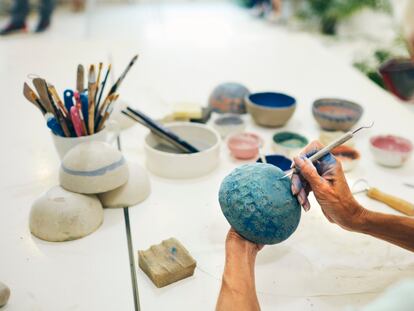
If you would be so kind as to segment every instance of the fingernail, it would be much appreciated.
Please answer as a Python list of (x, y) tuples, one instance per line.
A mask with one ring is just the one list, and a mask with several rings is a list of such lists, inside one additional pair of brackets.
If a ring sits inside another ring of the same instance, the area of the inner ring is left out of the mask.
[(302, 207), (304, 205), (303, 198), (300, 196), (297, 197), (300, 204)]
[(304, 209), (307, 213), (310, 209), (310, 205), (309, 201), (306, 201), (304, 205), (303, 206)]

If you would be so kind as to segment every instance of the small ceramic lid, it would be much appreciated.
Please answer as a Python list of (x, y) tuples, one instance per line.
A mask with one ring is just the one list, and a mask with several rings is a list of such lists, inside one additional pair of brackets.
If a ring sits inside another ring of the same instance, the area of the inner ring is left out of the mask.
[(93, 141), (80, 144), (75, 147), (68, 152), (62, 161), (60, 169), (60, 183), (62, 187), (70, 191), (87, 194), (95, 194), (109, 191), (119, 187), (127, 182), (128, 178), (128, 168), (125, 160), (121, 152), (107, 143), (98, 141)]
[(145, 200), (149, 195), (151, 190), (149, 177), (146, 170), (137, 163), (135, 162), (128, 162), (129, 173), (129, 177), (128, 182), (123, 185), (122, 186), (111, 191), (99, 194), (99, 198), (105, 207), (114, 208), (132, 206), (137, 204)]
[(59, 186), (55, 186), (39, 198), (33, 203), (30, 215), (30, 229), (33, 235), (43, 240), (57, 242), (79, 239), (95, 231), (103, 223), (103, 209), (101, 203), (95, 195), (84, 195), (67, 191)]

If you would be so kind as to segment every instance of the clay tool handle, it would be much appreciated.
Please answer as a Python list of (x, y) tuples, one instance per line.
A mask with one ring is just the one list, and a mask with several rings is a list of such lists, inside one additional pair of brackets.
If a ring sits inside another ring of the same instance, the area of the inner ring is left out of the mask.
[(74, 93), (72, 90), (68, 89), (64, 91), (64, 103), (67, 110), (68, 111), (70, 111), (72, 106), (74, 105), (73, 99)]
[(346, 133), (320, 150), (310, 157), (309, 158), (309, 159), (312, 163), (315, 162), (329, 153), (333, 149), (343, 144), (349, 140), (354, 136), (354, 133), (350, 131)]
[(52, 104), (49, 97), (48, 91), (47, 84), (45, 80), (41, 78), (34, 78), (32, 82), (35, 88), (39, 95), (40, 100), (42, 104), (46, 109), (49, 112), (55, 114), (55, 112)]
[(83, 136), (82, 130), (82, 126), (80, 116), (79, 116), (77, 108), (74, 106), (72, 106), (70, 111), (71, 117), (72, 122), (75, 130), (76, 134), (78, 137)]
[(77, 72), (76, 87), (77, 91), (80, 93), (84, 91), (84, 68), (82, 64), (79, 64), (77, 68)]
[(199, 150), (184, 140), (182, 139), (174, 133), (160, 124), (150, 118), (141, 112), (137, 110), (127, 107), (126, 109), (131, 113), (143, 120), (148, 126), (149, 127), (154, 129), (158, 132), (164, 133), (163, 134), (163, 135), (168, 137), (177, 144), (181, 146), (186, 149), (188, 153), (194, 153), (199, 152)]
[(58, 136), (65, 137), (65, 135), (63, 131), (61, 126), (53, 114), (49, 113), (46, 113), (45, 116), (46, 121), (47, 125), (54, 134)]
[(35, 93), (26, 82), (24, 84), (23, 93), (26, 99), (34, 105), (39, 109), (40, 109), (43, 115), (47, 112), (46, 108), (44, 107)]
[(368, 189), (367, 194), (369, 197), (373, 199), (381, 202), (386, 204), (392, 208), (409, 216), (414, 216), (414, 205), (402, 199), (392, 195), (387, 194), (376, 188), (372, 187), (372, 188)]

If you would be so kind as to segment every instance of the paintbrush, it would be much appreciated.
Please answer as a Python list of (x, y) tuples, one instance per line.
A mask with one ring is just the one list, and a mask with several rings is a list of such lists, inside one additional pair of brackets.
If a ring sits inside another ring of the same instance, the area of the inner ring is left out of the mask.
[(50, 102), (54, 111), (56, 117), (59, 122), (66, 137), (70, 137), (71, 133), (66, 122), (66, 118), (68, 114), (61, 110), (54, 100), (52, 96), (52, 94), (49, 89), (50, 85), (44, 80), (46, 84), (47, 94)]
[(104, 115), (101, 119), (99, 123), (97, 128), (97, 132), (98, 132), (103, 128), (106, 121), (112, 112), (113, 110), (113, 102), (110, 104), (109, 104), (106, 110)]
[(88, 135), (87, 125), (86, 124), (82, 109), (82, 103), (80, 99), (80, 96), (78, 92), (74, 92), (76, 93), (74, 95), (76, 104), (75, 105), (78, 110), (78, 113), (81, 120), (82, 130), (84, 134), (84, 135)]
[(84, 91), (84, 68), (82, 64), (79, 64), (77, 68), (77, 72), (76, 87), (77, 91), (80, 93)]
[(135, 116), (144, 121), (148, 128), (153, 129), (157, 132), (162, 133), (162, 135), (168, 137), (169, 139), (170, 140), (176, 142), (173, 144), (177, 144), (181, 146), (184, 151), (184, 149), (189, 153), (195, 153), (200, 151), (195, 147), (190, 144), (186, 141), (182, 139), (174, 133), (160, 124), (155, 121), (138, 110), (127, 107), (127, 111), (131, 113)]
[(48, 89), (52, 97), (57, 105), (64, 114), (66, 118), (69, 117), (69, 113), (64, 105), (57, 92), (54, 86), (50, 84), (48, 85)]
[(117, 99), (119, 95), (117, 94), (112, 94), (108, 97), (107, 97), (103, 103), (99, 108), (99, 109), (96, 114), (95, 122), (98, 122), (99, 116), (102, 115), (103, 111), (105, 110), (107, 105), (114, 100), (115, 96)]
[[(350, 131), (346, 133), (320, 150), (308, 158), (313, 163), (320, 159), (329, 153), (333, 149), (343, 144), (349, 140), (358, 132), (363, 129), (370, 128), (374, 125), (374, 121), (368, 126), (362, 126), (357, 129), (353, 131)], [(282, 179), (286, 177), (289, 177), (298, 171), (297, 170), (294, 166), (288, 171), (287, 171), (285, 175), (278, 179)]]
[(158, 131), (150, 126), (142, 119), (135, 115), (134, 115), (128, 111), (122, 110), (121, 113), (122, 113), (134, 121), (142, 125), (147, 128), (156, 136), (163, 141), (170, 144), (174, 148), (178, 151), (176, 152), (185, 153), (190, 153), (186, 148), (179, 144), (174, 140), (169, 137), (162, 132)]
[(88, 78), (88, 125), (89, 133), (90, 135), (94, 134), (95, 127), (94, 126), (95, 106), (94, 97), (95, 99), (96, 85), (96, 78), (95, 69), (94, 65), (91, 65), (89, 69)]
[(111, 88), (107, 96), (108, 96), (116, 92), (123, 81), (125, 77), (134, 64), (138, 58), (138, 55), (135, 55), (127, 66), (124, 71), (113, 86)]
[(105, 75), (104, 79), (101, 84), (99, 92), (99, 94), (98, 98), (96, 102), (96, 106), (95, 111), (98, 111), (98, 109), (100, 105), (101, 100), (104, 89), (105, 88), (108, 77), (111, 70), (111, 65), (109, 65)]
[(43, 115), (47, 112), (47, 111), (45, 107), (44, 108), (41, 102), (35, 93), (26, 82), (24, 84), (23, 93), (26, 99), (34, 105), (41, 111)]
[(98, 103), (96, 103), (99, 87), (101, 75), (103, 64), (104, 63), (100, 62), (98, 68), (98, 73), (96, 83), (95, 89), (96, 89), (94, 98), (95, 106), (95, 110), (96, 108), (96, 104)]
[[(102, 105), (95, 121), (96, 128), (98, 128), (102, 120), (105, 115), (106, 111), (108, 111), (110, 106), (114, 104), (118, 98), (120, 96), (117, 94), (112, 94), (107, 102)], [(111, 111), (112, 112), (113, 108)]]

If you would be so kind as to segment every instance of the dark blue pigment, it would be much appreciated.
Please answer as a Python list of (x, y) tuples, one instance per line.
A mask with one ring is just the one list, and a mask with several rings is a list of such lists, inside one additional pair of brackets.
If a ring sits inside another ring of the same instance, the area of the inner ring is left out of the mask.
[(285, 94), (279, 93), (268, 92), (264, 92), (262, 93), (255, 93), (250, 95), (249, 98), (251, 102), (255, 104), (260, 106), (277, 108), (278, 107), (288, 107), (294, 105), (297, 101), (292, 97)]
[[(266, 155), (265, 157), (267, 163), (275, 166), (279, 168), (283, 171), (286, 171), (290, 169), (292, 164), (292, 161), (289, 159), (281, 155)], [(260, 158), (255, 162), (259, 163), (262, 163), (262, 160)]]
[(291, 194), (291, 182), (289, 178), (281, 178), (285, 173), (275, 166), (268, 164), (257, 163), (244, 165), (232, 171), (222, 182), (219, 192), (219, 202), (224, 215), (232, 227), (243, 237), (255, 243), (262, 244), (274, 244), (279, 243), (287, 239), (296, 229), (299, 223), (301, 214), (301, 207), (296, 197)]

